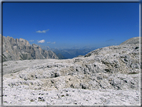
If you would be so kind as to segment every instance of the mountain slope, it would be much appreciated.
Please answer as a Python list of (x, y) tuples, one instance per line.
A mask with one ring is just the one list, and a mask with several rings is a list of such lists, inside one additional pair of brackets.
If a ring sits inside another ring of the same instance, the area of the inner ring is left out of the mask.
[(141, 37), (135, 37), (131, 38), (127, 40), (120, 44), (120, 45), (133, 44), (139, 44), (139, 40), (141, 40)]
[(4, 37), (3, 35), (3, 61), (14, 60), (20, 60), (35, 59), (50, 59), (48, 58), (54, 59), (58, 59), (58, 58), (54, 52), (50, 51), (43, 50), (38, 46), (34, 44), (30, 45), (28, 41), (24, 39), (20, 38), (21, 39), (15, 39), (11, 37), (7, 36), (9, 37)]

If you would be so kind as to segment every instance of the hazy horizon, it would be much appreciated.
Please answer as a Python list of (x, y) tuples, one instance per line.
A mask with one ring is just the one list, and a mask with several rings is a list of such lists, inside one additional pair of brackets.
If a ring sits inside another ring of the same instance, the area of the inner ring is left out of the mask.
[(118, 45), (128, 39), (139, 36), (139, 3), (3, 3), (3, 36), (9, 36), (14, 38), (14, 39), (18, 38), (22, 38), (28, 40), (31, 44), (35, 44), (44, 46), (48, 46), (51, 48), (61, 48), (84, 47), (100, 47), (114, 45)]

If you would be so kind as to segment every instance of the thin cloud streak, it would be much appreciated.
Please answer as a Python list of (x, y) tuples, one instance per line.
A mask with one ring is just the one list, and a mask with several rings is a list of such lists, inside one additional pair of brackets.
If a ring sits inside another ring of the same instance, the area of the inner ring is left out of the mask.
[(49, 44), (55, 44), (57, 42), (46, 42)]
[(33, 42), (35, 40), (30, 40), (30, 42)]
[(51, 43), (53, 44), (57, 43), (55, 42)]
[(47, 33), (45, 32), (49, 31), (49, 29), (45, 30), (41, 30), (43, 31), (39, 30), (35, 32), (37, 33)]

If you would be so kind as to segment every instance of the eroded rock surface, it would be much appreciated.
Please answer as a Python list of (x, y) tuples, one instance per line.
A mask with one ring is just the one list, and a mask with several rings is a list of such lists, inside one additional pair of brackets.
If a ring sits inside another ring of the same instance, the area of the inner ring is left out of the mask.
[(78, 57), (71, 59), (61, 60), (53, 59), (35, 60), (13, 61), (8, 61), (3, 63), (3, 67), (4, 79), (3, 83), (4, 87), (3, 92), (4, 95), (3, 100), (5, 105), (13, 104), (15, 105), (19, 104), (20, 105), (38, 105), (36, 104), (43, 105), (100, 105), (140, 105), (140, 77), (139, 44), (137, 43), (135, 44), (122, 44), (124, 45), (106, 47), (95, 50), (89, 53), (82, 57)]

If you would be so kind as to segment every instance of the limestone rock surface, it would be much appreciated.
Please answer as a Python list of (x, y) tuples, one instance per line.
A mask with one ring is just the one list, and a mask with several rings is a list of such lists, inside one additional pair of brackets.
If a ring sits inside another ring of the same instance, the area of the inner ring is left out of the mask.
[(71, 59), (66, 59), (62, 60), (56, 59), (38, 59), (34, 60), (12, 61), (8, 61), (3, 63), (3, 75), (4, 73), (3, 80), (3, 100), (5, 105), (26, 105), (24, 104), (31, 105), (107, 105), (136, 106), (140, 105), (140, 83), (141, 79), (140, 76), (141, 72), (140, 71), (141, 67), (139, 51), (140, 49), (138, 42), (134, 44), (126, 44), (115, 46), (111, 46), (98, 49), (91, 52), (82, 57), (78, 57)]

